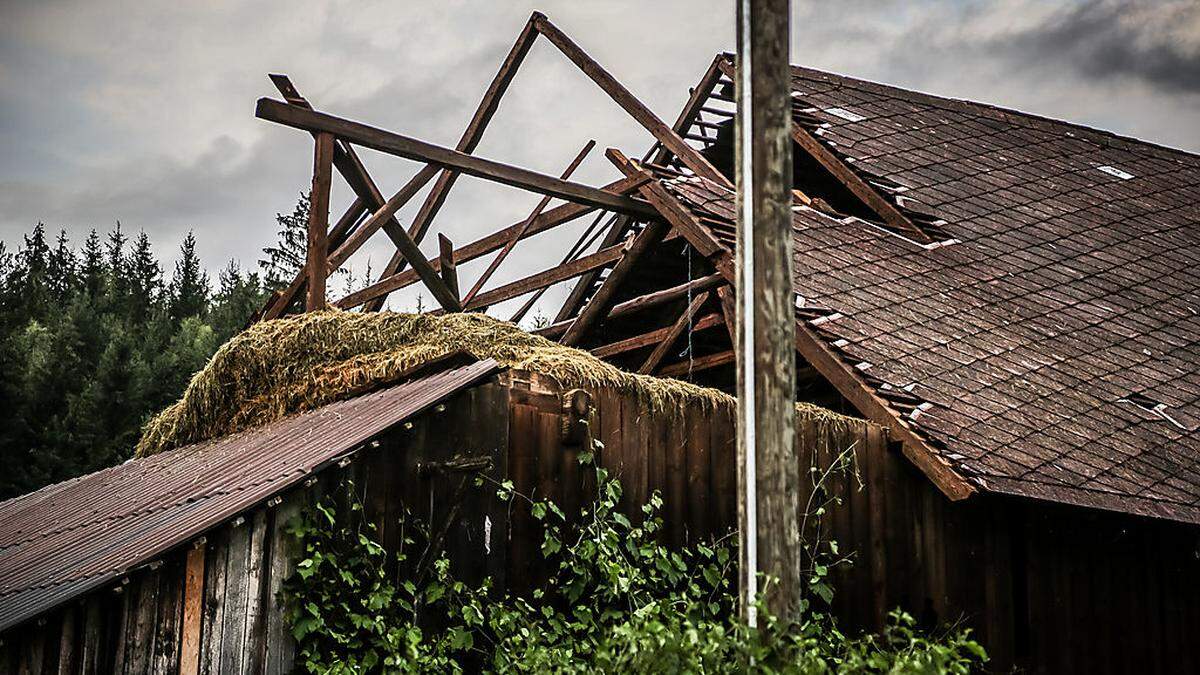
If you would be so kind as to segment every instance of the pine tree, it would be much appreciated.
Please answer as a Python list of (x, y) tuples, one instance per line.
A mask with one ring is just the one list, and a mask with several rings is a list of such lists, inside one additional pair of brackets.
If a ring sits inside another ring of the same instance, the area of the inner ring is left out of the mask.
[(77, 261), (71, 247), (65, 230), (60, 230), (56, 242), (55, 247), (50, 254), (48, 270), (48, 285), (49, 291), (55, 305), (60, 311), (70, 301), (76, 290), (78, 279)]
[(162, 292), (162, 270), (152, 251), (149, 239), (145, 232), (141, 230), (135, 240), (128, 262), (129, 288), (128, 318), (135, 327), (148, 322), (160, 304)]
[(44, 225), (40, 221), (31, 234), (24, 237), (24, 245), (18, 252), (10, 282), (14, 297), (16, 314), (14, 325), (21, 325), (31, 320), (43, 320), (49, 315), (53, 296), (50, 287), (49, 271), (51, 251), (45, 237)]
[(277, 213), (276, 218), (279, 227), (277, 245), (263, 248), (266, 258), (258, 260), (265, 286), (270, 293), (279, 290), (289, 285), (297, 273), (305, 264), (307, 253), (307, 226), (310, 198), (307, 193), (301, 195), (292, 213), (288, 215)]
[(113, 230), (108, 235), (105, 247), (105, 256), (107, 260), (106, 288), (104, 301), (105, 309), (110, 312), (125, 315), (128, 309), (129, 291), (128, 266), (124, 248), (128, 238), (121, 232), (121, 224), (118, 220)]
[(214, 331), (217, 345), (221, 344), (242, 330), (250, 316), (261, 307), (267, 295), (262, 286), (256, 273), (252, 273), (243, 275), (236, 261), (231, 260), (218, 276), (218, 287), (210, 303), (209, 319)]
[(84, 243), (80, 265), (79, 274), (80, 284), (88, 299), (92, 301), (96, 301), (102, 296), (106, 272), (104, 256), (96, 229), (92, 229)]
[(195, 250), (196, 242), (193, 232), (189, 231), (180, 248), (180, 259), (176, 262), (170, 286), (168, 290), (170, 318), (177, 323), (188, 317), (199, 316), (204, 312), (208, 300), (209, 288), (208, 276), (202, 269), (201, 262)]

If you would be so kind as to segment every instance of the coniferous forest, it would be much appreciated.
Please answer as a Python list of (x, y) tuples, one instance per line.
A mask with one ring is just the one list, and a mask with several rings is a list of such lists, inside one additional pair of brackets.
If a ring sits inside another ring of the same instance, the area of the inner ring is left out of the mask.
[(0, 468), (0, 500), (129, 459), (144, 421), (179, 397), (192, 374), (203, 366), (219, 346), (243, 328), (268, 295), (289, 282), (304, 260), (308, 199), (302, 196), (292, 213), (277, 215), (278, 242), (265, 250), (255, 269), (244, 269), (231, 260), (211, 279), (197, 254), (195, 233), (186, 235), (172, 269), (165, 269), (153, 252), (146, 232), (129, 232), (118, 223), (108, 232), (91, 231), (82, 241), (71, 241), (64, 232), (54, 234), (39, 223), (11, 249), (0, 242)]

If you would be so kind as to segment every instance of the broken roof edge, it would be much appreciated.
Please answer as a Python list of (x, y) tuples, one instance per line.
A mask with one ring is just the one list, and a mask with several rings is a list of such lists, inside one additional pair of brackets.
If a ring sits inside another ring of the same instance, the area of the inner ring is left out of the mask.
[(1064, 485), (1054, 485), (1047, 483), (982, 475), (979, 479), (987, 492), (996, 495), (1089, 509), (1190, 525), (1200, 525), (1200, 508), (1127, 495), (1117, 495), (1102, 491)]
[(1143, 150), (1150, 149), (1169, 156), (1164, 158), (1170, 161), (1180, 161), (1179, 156), (1195, 158), (1197, 153), (1156, 142), (1116, 133), (1111, 131), (1066, 120), (1006, 107), (997, 104), (937, 94), (800, 65), (792, 64), (793, 75), (810, 79), (829, 80), (836, 77), (839, 81), (852, 83), (853, 87), (879, 94), (895, 97), (902, 93), (902, 98), (917, 96), (929, 105), (959, 112), (974, 114), (983, 114), (1007, 123), (1035, 122), (1067, 126), (1096, 138), (1082, 138), (1095, 143), (1128, 150), (1132, 147)]

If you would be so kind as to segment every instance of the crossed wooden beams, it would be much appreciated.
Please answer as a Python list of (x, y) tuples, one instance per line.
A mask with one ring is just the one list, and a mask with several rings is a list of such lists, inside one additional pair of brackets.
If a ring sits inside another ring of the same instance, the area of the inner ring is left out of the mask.
[[(260, 99), (256, 113), (258, 117), (310, 132), (316, 141), (309, 223), (309, 252), (305, 267), (286, 288), (272, 296), (259, 317), (267, 320), (282, 315), (306, 288), (306, 311), (325, 307), (325, 279), (381, 228), (397, 248), (376, 283), (334, 303), (343, 308), (362, 306), (367, 310), (380, 310), (388, 294), (418, 280), (427, 287), (444, 312), (478, 309), (530, 291), (545, 291), (537, 282), (557, 283), (571, 277), (565, 273), (587, 274), (626, 257), (614, 255), (618, 238), (608, 237), (594, 254), (577, 258), (590, 245), (595, 223), (559, 267), (488, 292), (481, 288), (519, 240), (596, 210), (620, 215), (620, 223), (659, 220), (657, 212), (643, 201), (627, 195), (636, 188), (635, 181), (623, 180), (597, 189), (566, 180), (582, 156), (559, 178), (471, 155), (532, 44), (540, 34), (553, 44), (621, 107), (699, 175), (725, 180), (715, 168), (544, 16), (535, 12), (522, 30), (455, 148), (447, 148), (316, 111), (284, 75), (271, 76), (285, 100)], [(439, 257), (428, 261), (418, 247), (459, 174), (467, 174), (542, 194), (544, 199), (523, 223), (503, 231), (507, 237), (500, 243), (489, 236), (457, 250), (441, 236)], [(386, 201), (354, 151), (355, 145), (426, 163), (418, 173)], [(500, 248), (500, 253), (464, 298), (459, 296), (455, 265)], [(347, 181), (357, 198), (332, 228), (328, 227), (329, 190), (334, 168)], [(393, 215), (434, 178), (434, 184), (409, 228), (403, 228)], [(545, 211), (551, 198), (562, 198), (569, 203)], [(522, 317), (532, 303), (527, 303), (513, 318)]]

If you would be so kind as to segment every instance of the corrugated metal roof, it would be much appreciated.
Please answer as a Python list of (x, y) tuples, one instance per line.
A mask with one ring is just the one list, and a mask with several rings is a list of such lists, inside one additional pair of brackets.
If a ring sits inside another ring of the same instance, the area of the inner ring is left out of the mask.
[(14, 626), (87, 591), (116, 580), (131, 569), (148, 562), (296, 484), (384, 430), (491, 375), (499, 367), (489, 359), (419, 377), (383, 390), (330, 405), (255, 429), (133, 461), (0, 503), (0, 631)]

